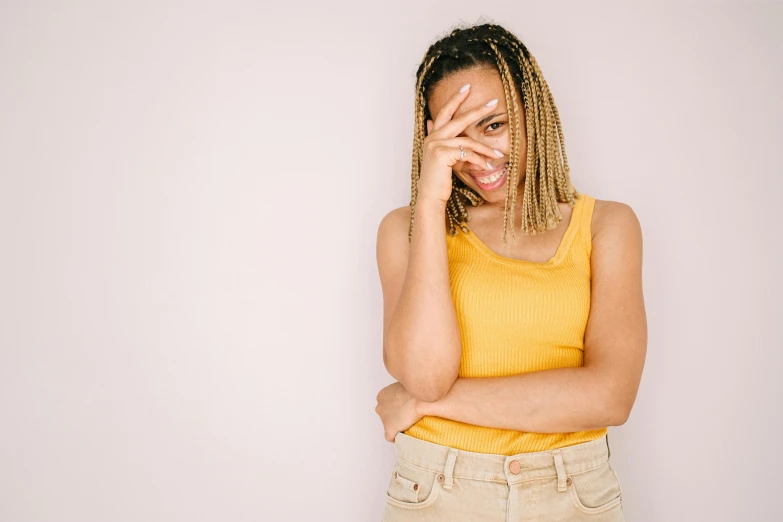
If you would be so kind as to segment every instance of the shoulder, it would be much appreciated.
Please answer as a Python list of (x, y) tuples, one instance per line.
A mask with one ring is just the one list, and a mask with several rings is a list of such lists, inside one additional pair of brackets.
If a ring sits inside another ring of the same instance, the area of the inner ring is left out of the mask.
[(632, 236), (636, 235), (641, 236), (641, 225), (636, 214), (630, 205), (625, 203), (616, 201), (595, 199), (594, 207), (591, 226), (591, 235), (593, 240), (600, 239), (607, 236)]
[(642, 231), (640, 221), (631, 206), (622, 202), (596, 199), (591, 223), (592, 251), (593, 262), (602, 264), (617, 263), (641, 263), (642, 245)]
[(376, 253), (380, 264), (386, 257), (397, 257), (405, 252), (406, 256), (409, 248), (408, 234), (410, 221), (410, 206), (406, 205), (389, 211), (380, 221), (377, 232)]
[(409, 223), (411, 209), (409, 205), (401, 206), (390, 211), (382, 218), (381, 222), (381, 226), (387, 225), (395, 223), (399, 224), (402, 222)]
[(378, 227), (378, 240), (392, 240), (399, 237), (404, 232), (406, 243), (407, 241), (410, 219), (410, 206), (407, 205), (402, 207), (396, 208), (390, 211), (382, 218)]

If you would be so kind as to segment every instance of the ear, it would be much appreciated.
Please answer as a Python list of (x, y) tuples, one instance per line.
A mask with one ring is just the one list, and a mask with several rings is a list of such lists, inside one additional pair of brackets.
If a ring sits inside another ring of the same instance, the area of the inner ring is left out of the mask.
[(431, 132), (434, 125), (434, 123), (433, 121), (428, 119), (426, 124), (427, 126), (427, 134), (429, 135)]

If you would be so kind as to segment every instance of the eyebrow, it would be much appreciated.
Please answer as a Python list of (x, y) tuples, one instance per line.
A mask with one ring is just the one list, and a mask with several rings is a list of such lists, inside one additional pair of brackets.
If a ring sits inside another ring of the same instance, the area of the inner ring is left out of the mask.
[(506, 112), (502, 112), (504, 113), (497, 113), (491, 114), (486, 116), (476, 123), (476, 127), (480, 127), (487, 123), (491, 120), (498, 116), (500, 116), (504, 114), (506, 114)]

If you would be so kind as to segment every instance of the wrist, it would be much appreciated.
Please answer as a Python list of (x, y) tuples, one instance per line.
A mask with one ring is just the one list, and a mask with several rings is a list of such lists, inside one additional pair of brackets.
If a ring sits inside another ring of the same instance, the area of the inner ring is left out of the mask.
[(417, 414), (421, 416), (430, 416), (434, 415), (435, 406), (436, 402), (430, 402), (424, 401), (420, 399), (414, 399), (414, 408)]
[(426, 196), (420, 195), (417, 199), (416, 206), (417, 210), (420, 209), (424, 209), (439, 212), (445, 212), (447, 201), (438, 198), (433, 196)]

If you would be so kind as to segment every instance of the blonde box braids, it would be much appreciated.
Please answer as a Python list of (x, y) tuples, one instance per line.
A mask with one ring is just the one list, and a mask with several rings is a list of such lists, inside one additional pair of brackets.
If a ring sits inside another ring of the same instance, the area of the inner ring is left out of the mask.
[[(462, 29), (456, 29), (428, 49), (417, 72), (414, 137), (412, 163), (409, 242), (412, 237), (427, 118), (426, 96), (439, 80), (451, 73), (476, 66), (492, 66), (498, 70), (503, 84), (506, 104), (508, 108), (510, 133), (509, 178), (507, 183), (502, 242), (507, 246), (507, 230), (511, 227), (512, 241), (516, 243), (514, 226), (520, 155), (521, 114), (517, 101), (517, 92), (521, 90), (526, 123), (527, 153), (522, 209), (522, 233), (534, 235), (554, 228), (563, 217), (557, 202), (567, 202), (573, 207), (578, 192), (571, 183), (562, 127), (552, 94), (536, 60), (520, 40), (501, 26), (493, 24), (485, 24)], [(457, 228), (469, 234), (465, 223), (471, 219), (463, 203), (463, 198), (473, 206), (480, 206), (485, 202), (482, 197), (452, 173), (452, 193), (446, 205), (448, 235), (457, 235)]]

